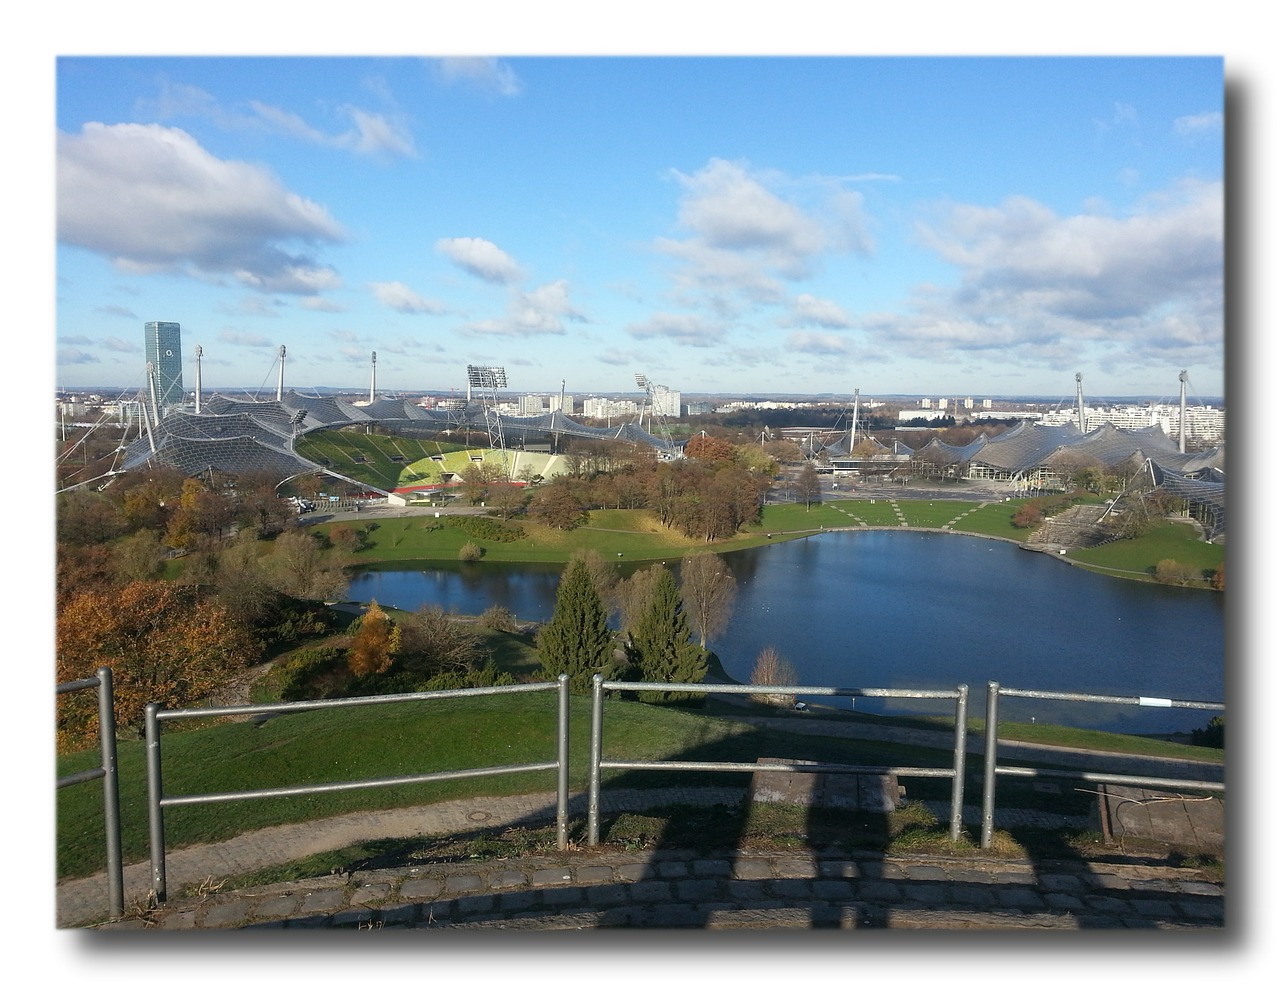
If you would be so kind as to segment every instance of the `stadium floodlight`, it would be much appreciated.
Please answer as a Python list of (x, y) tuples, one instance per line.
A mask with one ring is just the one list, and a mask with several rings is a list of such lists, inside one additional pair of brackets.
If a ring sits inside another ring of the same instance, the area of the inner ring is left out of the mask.
[(635, 380), (638, 387), (642, 390), (648, 390), (650, 385), (646, 376), (640, 372), (635, 375)]
[(474, 387), (481, 387), (491, 389), (508, 387), (505, 368), (501, 367), (485, 367), (468, 365), (467, 370), (469, 384)]

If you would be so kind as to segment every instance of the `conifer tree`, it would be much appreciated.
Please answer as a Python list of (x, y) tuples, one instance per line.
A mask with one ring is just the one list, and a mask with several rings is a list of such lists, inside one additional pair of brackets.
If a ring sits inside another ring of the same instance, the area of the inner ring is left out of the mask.
[(563, 673), (569, 675), (571, 691), (581, 693), (590, 692), (593, 675), (600, 673), (607, 679), (615, 677), (612, 636), (608, 626), (606, 609), (595, 586), (588, 565), (581, 558), (571, 561), (560, 579), (553, 618), (538, 632), (536, 644), (546, 677), (553, 680)]
[[(690, 639), (690, 631), (674, 576), (669, 568), (663, 568), (657, 578), (649, 603), (629, 632), (628, 654), (641, 679), (648, 682), (700, 683), (708, 672), (705, 651)], [(658, 701), (685, 701), (696, 696), (689, 692), (641, 692), (642, 699)]]

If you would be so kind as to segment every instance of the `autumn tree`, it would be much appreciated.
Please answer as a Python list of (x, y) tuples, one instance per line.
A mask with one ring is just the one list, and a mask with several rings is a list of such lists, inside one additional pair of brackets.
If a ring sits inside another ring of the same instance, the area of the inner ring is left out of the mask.
[(371, 602), (366, 612), (353, 627), (353, 636), (348, 655), (348, 667), (355, 676), (385, 673), (391, 667), (393, 656), (401, 646), (401, 632), (375, 601)]
[(652, 604), (652, 600), (663, 566), (658, 563), (636, 570), (627, 578), (618, 582), (615, 589), (614, 600), (615, 607), (618, 612), (621, 631), (626, 634), (639, 624), (644, 614)]
[(445, 674), (465, 674), (479, 666), (484, 654), (478, 635), (470, 625), (452, 618), (439, 605), (425, 605), (416, 612), (402, 614), (396, 619), (400, 632), (400, 643), (394, 672), (412, 675), (417, 680), (422, 681)]
[(728, 623), (737, 593), (737, 584), (721, 555), (709, 552), (697, 552), (685, 556), (681, 563), (681, 597), (693, 629), (698, 633), (701, 647), (705, 650), (708, 638), (714, 635)]
[(151, 529), (140, 529), (118, 541), (111, 549), (112, 563), (118, 582), (123, 583), (158, 578), (164, 569), (169, 550), (162, 542), (160, 533)]
[(580, 559), (570, 562), (560, 579), (552, 619), (539, 630), (536, 639), (536, 647), (546, 677), (553, 680), (562, 674), (568, 675), (571, 690), (584, 694), (591, 690), (593, 676), (598, 673), (610, 680), (616, 673), (613, 652), (613, 639), (607, 623), (607, 612), (585, 563)]
[(267, 583), (279, 591), (296, 598), (326, 600), (340, 598), (346, 591), (348, 579), (342, 568), (349, 556), (335, 548), (324, 549), (317, 538), (305, 530), (283, 532), (274, 542), (274, 550), (263, 560)]
[(84, 546), (107, 543), (124, 532), (126, 524), (124, 519), (116, 505), (111, 499), (100, 493), (82, 489), (60, 493), (56, 499), (56, 535), (58, 543), (75, 546)]
[(581, 525), (585, 519), (585, 511), (582, 502), (565, 481), (557, 480), (540, 488), (533, 496), (528, 507), (528, 513), (531, 518), (554, 529), (569, 530)]
[(704, 433), (692, 437), (686, 442), (684, 451), (687, 458), (704, 461), (715, 464), (726, 464), (732, 462), (735, 456), (735, 447), (728, 441), (722, 438), (710, 436)]
[[(642, 681), (677, 684), (701, 682), (708, 671), (705, 651), (690, 639), (688, 624), (674, 576), (669, 568), (660, 565), (649, 603), (629, 632), (626, 648), (630, 662)], [(675, 690), (641, 693), (642, 700), (664, 701), (685, 701), (693, 697), (693, 693)]]
[[(88, 678), (102, 665), (112, 669), (116, 718), (121, 727), (141, 730), (145, 705), (153, 701), (173, 709), (207, 698), (260, 656), (260, 647), (218, 600), (205, 596), (197, 588), (156, 581), (136, 581), (116, 590), (88, 590), (69, 600), (58, 613), (56, 625), (57, 673), (59, 682)], [(59, 743), (65, 748), (72, 748), (96, 729), (95, 716), (71, 702), (65, 702), (59, 717)]]
[(821, 503), (821, 481), (815, 465), (811, 462), (806, 462), (801, 468), (790, 484), (797, 501), (805, 502), (807, 512), (815, 502)]

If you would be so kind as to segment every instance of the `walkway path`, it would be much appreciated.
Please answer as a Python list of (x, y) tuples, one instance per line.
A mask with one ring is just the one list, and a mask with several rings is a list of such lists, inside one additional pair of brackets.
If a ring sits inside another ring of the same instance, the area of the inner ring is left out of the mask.
[[(361, 813), (245, 833), (225, 843), (176, 849), (165, 856), (168, 902), (142, 915), (151, 886), (150, 863), (132, 864), (125, 869), (125, 899), (132, 917), (106, 926), (116, 928), (317, 927), (499, 927), (533, 929), (622, 926), (789, 927), (831, 926), (1036, 928), (1115, 927), (1223, 927), (1223, 883), (1204, 871), (1132, 863), (1022, 862), (987, 859), (888, 859), (877, 853), (828, 854), (812, 852), (694, 854), (677, 851), (631, 853), (581, 847), (543, 857), (358, 872), (221, 894), (216, 887), (225, 880), (362, 841), (427, 837), (555, 823), (554, 795), (548, 792), (508, 797), (486, 797), (403, 809)], [(739, 804), (744, 793), (736, 788), (607, 791), (602, 798), (601, 812), (643, 811), (674, 803), (702, 806)], [(82, 928), (107, 920), (106, 875), (64, 882), (57, 892), (57, 926)], [(1222, 768), (1214, 764), (1109, 755), (1106, 771), (1221, 780)], [(1094, 819), (1033, 810), (996, 809), (997, 829), (1026, 825), (1090, 828)], [(888, 738), (884, 726), (797, 719), (788, 724), (798, 731)], [(1098, 769), (1100, 754), (1027, 746), (1041, 762)], [(950, 735), (907, 728), (911, 743), (950, 745)], [(585, 796), (571, 799), (570, 817), (586, 815)], [(968, 807), (964, 822), (979, 824), (978, 807)], [(1019, 744), (1002, 742), (1002, 755), (1017, 754)], [(948, 804), (927, 805), (942, 819)]]

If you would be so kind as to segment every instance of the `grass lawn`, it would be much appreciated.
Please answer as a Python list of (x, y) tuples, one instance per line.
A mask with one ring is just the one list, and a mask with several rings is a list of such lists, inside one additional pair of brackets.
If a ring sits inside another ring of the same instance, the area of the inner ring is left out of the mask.
[(1199, 538), (1197, 527), (1184, 523), (1171, 522), (1157, 526), (1154, 530), (1140, 538), (1119, 541), (1093, 548), (1069, 551), (1067, 556), (1076, 564), (1110, 575), (1133, 578), (1144, 581), (1152, 580), (1156, 564), (1163, 559), (1171, 559), (1198, 567), (1207, 577), (1225, 558), (1225, 549), (1223, 545), (1206, 543)]

